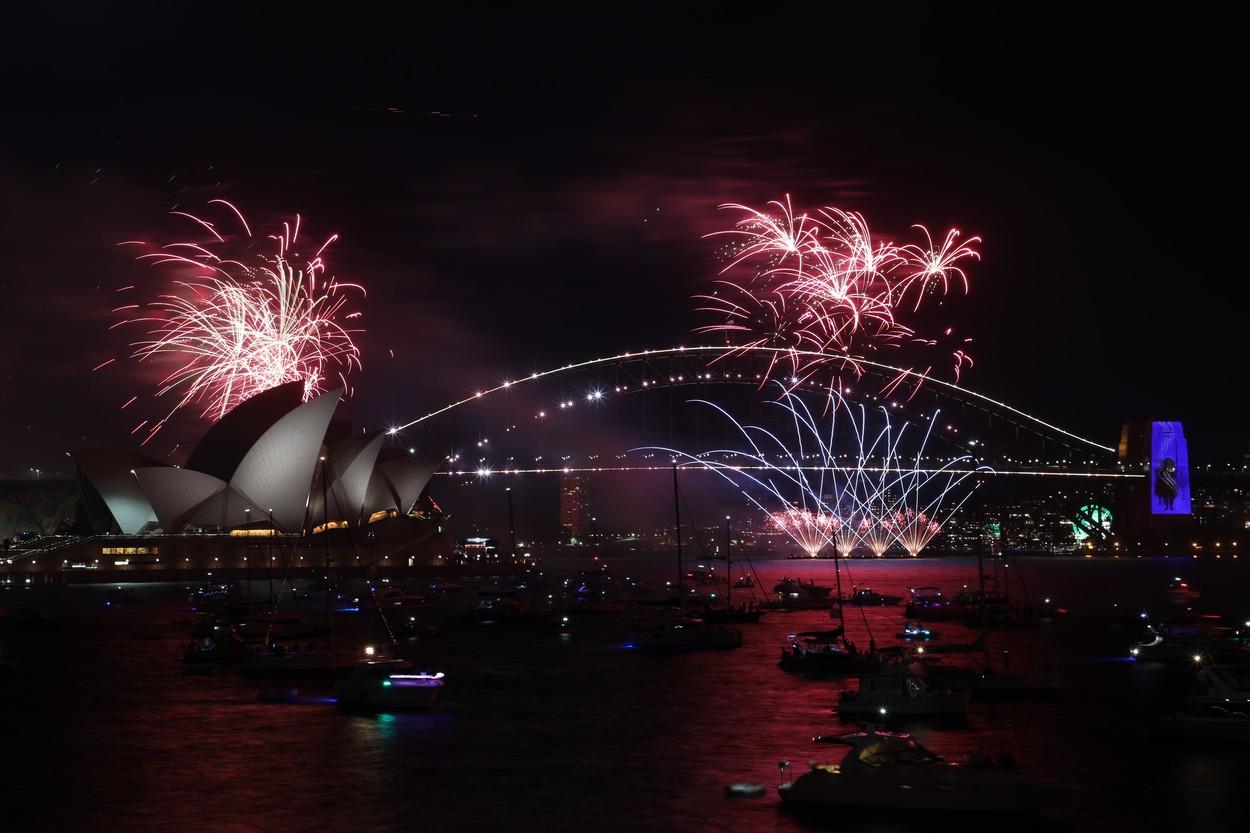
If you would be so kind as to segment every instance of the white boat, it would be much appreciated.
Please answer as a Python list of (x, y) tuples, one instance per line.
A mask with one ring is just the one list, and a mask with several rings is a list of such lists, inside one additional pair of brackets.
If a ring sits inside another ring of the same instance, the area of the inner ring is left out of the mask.
[(904, 629), (896, 634), (897, 638), (907, 641), (927, 641), (938, 637), (938, 633), (918, 622), (909, 622), (905, 624)]
[[(1053, 783), (1013, 771), (1008, 764), (954, 764), (926, 749), (909, 734), (870, 730), (819, 740), (852, 747), (838, 764), (811, 764), (810, 770), (791, 782), (784, 782), (777, 788), (784, 803), (801, 805), (965, 812), (1035, 813), (1065, 791)], [(788, 763), (782, 763), (783, 772), (788, 773)]]
[(930, 686), (925, 680), (919, 668), (914, 669), (906, 663), (887, 663), (873, 670), (860, 673), (858, 691), (845, 691), (841, 693), (837, 712), (841, 719), (881, 721), (899, 717), (964, 717), (971, 696), (971, 689), (941, 689)]
[(338, 703), (343, 708), (372, 710), (429, 708), (435, 704), (444, 684), (445, 675), (441, 672), (432, 673), (420, 670), (408, 662), (401, 660), (369, 660), (355, 664), (350, 675), (336, 686), (335, 692)]
[(697, 620), (662, 620), (652, 624), (635, 627), (628, 633), (623, 647), (627, 649), (661, 652), (672, 652), (714, 650), (730, 650), (740, 647), (743, 643), (742, 631), (735, 628), (708, 625)]

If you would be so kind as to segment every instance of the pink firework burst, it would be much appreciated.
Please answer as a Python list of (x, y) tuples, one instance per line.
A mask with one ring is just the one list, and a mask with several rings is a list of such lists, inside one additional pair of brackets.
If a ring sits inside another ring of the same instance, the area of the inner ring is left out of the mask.
[[(741, 215), (732, 228), (714, 234), (731, 240), (723, 275), (734, 271), (736, 279), (722, 278), (713, 294), (697, 296), (700, 311), (714, 313), (718, 321), (696, 328), (697, 333), (720, 333), (730, 346), (745, 350), (766, 345), (790, 352), (788, 376), (805, 378), (824, 361), (798, 355), (800, 351), (840, 354), (856, 376), (862, 371), (855, 358), (876, 350), (907, 345), (936, 346), (937, 340), (917, 337), (913, 324), (900, 319), (903, 314), (917, 312), (924, 296), (949, 293), (953, 285), (970, 286), (963, 262), (979, 259), (977, 236), (960, 243), (960, 231), (951, 229), (939, 245), (925, 226), (914, 226), (922, 232), (926, 242), (901, 245), (875, 239), (863, 215), (828, 205), (813, 214), (796, 213), (788, 195), (784, 201), (772, 201), (763, 211), (736, 204), (721, 206)], [(965, 345), (950, 351), (955, 377), (973, 362)]]
[(926, 246), (912, 245), (903, 246), (900, 251), (907, 265), (907, 272), (904, 278), (896, 284), (895, 290), (899, 299), (911, 289), (916, 288), (916, 298), (913, 310), (918, 310), (925, 295), (940, 291), (944, 295), (949, 292), (951, 280), (959, 280), (966, 295), (970, 288), (967, 273), (958, 263), (965, 260), (980, 260), (980, 253), (973, 247), (981, 242), (981, 238), (974, 236), (961, 244), (957, 241), (962, 233), (956, 229), (949, 230), (940, 246), (936, 245), (928, 229), (922, 225), (915, 225), (926, 237)]
[(832, 536), (839, 525), (838, 519), (830, 514), (792, 507), (783, 511), (772, 512), (769, 516), (771, 522), (779, 530), (785, 533), (810, 557), (814, 558), (832, 540)]
[(157, 247), (131, 240), (146, 250), (135, 259), (180, 272), (168, 289), (146, 304), (117, 307), (118, 312), (138, 311), (118, 324), (138, 324), (148, 327), (145, 337), (132, 343), (132, 358), (142, 362), (168, 357), (172, 367), (157, 385), (156, 396), (175, 398), (165, 417), (146, 427), (145, 444), (181, 407), (198, 406), (202, 416), (215, 420), (254, 395), (287, 382), (303, 382), (305, 400), (323, 392), (332, 381), (350, 392), (347, 376), (360, 366), (360, 351), (352, 338), (363, 330), (348, 325), (361, 315), (347, 308), (351, 299), (365, 295), (360, 284), (340, 282), (330, 275), (325, 257), (337, 234), (311, 248), (311, 256), (300, 253), (300, 215), (263, 240), (255, 239), (243, 213), (225, 200), (212, 200), (209, 204), (223, 206), (229, 220), (237, 224), (240, 233), (224, 235), (215, 222), (184, 212), (170, 212), (194, 222), (207, 235), (199, 241), (176, 242)]

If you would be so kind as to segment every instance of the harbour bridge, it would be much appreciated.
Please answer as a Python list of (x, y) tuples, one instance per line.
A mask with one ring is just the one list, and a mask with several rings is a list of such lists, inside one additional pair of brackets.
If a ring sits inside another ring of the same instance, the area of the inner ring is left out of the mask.
[[(620, 400), (666, 390), (680, 391), (692, 398), (704, 398), (715, 387), (736, 386), (761, 392), (755, 398), (773, 399), (778, 389), (825, 398), (833, 395), (883, 409), (906, 421), (927, 420), (936, 412), (942, 416), (935, 430), (946, 443), (993, 466), (992, 476), (1139, 479), (1145, 475), (1128, 469), (1118, 460), (1117, 449), (1063, 428), (970, 388), (887, 363), (839, 354), (765, 347), (692, 346), (646, 350), (592, 359), (500, 381), (389, 429), (388, 433), (400, 440), (418, 430), (444, 436), (437, 426), (475, 409), (488, 409), (501, 399), (531, 388), (533, 394), (518, 404), (535, 410), (522, 418), (547, 419)], [(782, 364), (796, 359), (807, 363), (798, 375), (785, 373)], [(536, 469), (506, 466), (491, 470), (493, 474), (530, 473)], [(564, 471), (567, 467), (541, 467), (541, 471)], [(453, 469), (453, 473), (471, 473), (474, 469)]]
[[(975, 466), (977, 479), (1045, 480), (1067, 478), (1063, 491), (1068, 515), (1096, 542), (1108, 534), (1099, 517), (1085, 516), (1124, 484), (1147, 477), (1140, 465), (1125, 465), (1114, 448), (967, 387), (880, 361), (841, 354), (767, 347), (679, 346), (595, 358), (499, 381), (388, 430), (396, 442), (420, 444), (427, 453), (444, 443), (448, 463), (442, 475), (463, 478), (562, 473), (583, 475), (668, 471), (675, 462), (663, 453), (643, 454), (657, 434), (666, 434), (668, 447), (692, 449), (682, 466), (699, 470), (699, 454), (724, 446), (711, 441), (708, 423), (688, 414), (683, 427), (678, 400), (721, 400), (735, 389), (740, 400), (771, 402), (784, 390), (827, 408), (834, 399), (885, 411), (892, 422), (918, 425), (956, 456)], [(823, 464), (790, 459), (790, 464), (816, 470)], [(518, 435), (531, 434), (528, 453), (521, 451)], [(666, 397), (657, 407), (641, 404)]]

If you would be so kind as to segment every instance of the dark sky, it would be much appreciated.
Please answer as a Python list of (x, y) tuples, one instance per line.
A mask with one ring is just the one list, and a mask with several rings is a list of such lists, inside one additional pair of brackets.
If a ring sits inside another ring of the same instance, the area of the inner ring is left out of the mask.
[[(6, 301), (0, 368), (6, 391), (0, 477), (65, 468), (67, 448), (129, 444), (134, 412), (117, 411), (126, 398), (150, 389), (151, 374), (122, 361), (93, 375), (90, 368), (119, 352), (125, 339), (107, 331), (117, 285), (161, 286), (159, 274), (134, 263), (115, 243), (131, 238), (172, 239), (186, 230), (166, 212), (227, 196), (261, 227), (299, 211), (312, 234), (339, 233), (334, 271), (369, 286), (353, 417), (371, 427), (405, 421), (474, 387), (552, 365), (630, 349), (696, 342), (694, 302), (720, 267), (706, 233), (724, 225), (716, 205), (794, 196), (797, 203), (859, 209), (881, 232), (902, 234), (912, 222), (959, 227), (986, 239), (969, 298), (956, 298), (938, 313), (975, 338), (969, 386), (1112, 445), (1127, 417), (1186, 419), (1196, 462), (1240, 457), (1250, 436), (1240, 409), (1245, 339), (1243, 81), (1235, 27), (1208, 20), (1078, 17), (1049, 8), (1030, 17), (998, 12), (839, 11), (835, 17), (782, 6), (643, 7), (555, 15), (458, 5), (462, 13), (327, 15), (254, 6), (239, 13), (223, 6), (8, 21), (4, 46), (5, 112), (0, 122), (0, 282)], [(159, 455), (202, 429), (189, 418), (152, 449)]]

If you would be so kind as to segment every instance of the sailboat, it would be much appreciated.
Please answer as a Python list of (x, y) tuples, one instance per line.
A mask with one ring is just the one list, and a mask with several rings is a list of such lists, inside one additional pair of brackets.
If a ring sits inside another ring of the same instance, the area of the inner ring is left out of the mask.
[[(367, 646), (364, 651), (335, 649), (333, 641), (335, 579), (331, 572), (331, 562), (328, 487), (330, 476), (327, 470), (327, 456), (322, 456), (320, 469), (322, 492), (321, 508), (323, 524), (321, 533), (325, 547), (325, 563), (326, 623), (324, 639), (316, 642), (280, 636), (267, 632), (263, 642), (242, 659), (240, 669), (244, 674), (268, 675), (321, 674), (345, 671), (363, 659), (382, 659), (373, 646)], [(315, 520), (310, 510), (306, 525), (311, 531)], [(279, 596), (274, 598), (273, 615), (276, 615)]]
[[(874, 663), (876, 658), (860, 651), (845, 639), (845, 623), (843, 606), (838, 604), (837, 611), (838, 626), (832, 630), (800, 632), (791, 636), (788, 648), (783, 648), (779, 667), (786, 671), (813, 674), (835, 675), (855, 673)], [(834, 552), (835, 572), (836, 597), (841, 598), (840, 564), (836, 548)]]
[(749, 606), (745, 603), (736, 609), (733, 605), (732, 598), (732, 590), (735, 584), (732, 580), (731, 565), (731, 536), (728, 516), (726, 516), (726, 602), (724, 608), (705, 608), (701, 618), (708, 623), (734, 624), (739, 623), (758, 623), (764, 612), (753, 604)]
[(676, 616), (662, 618), (656, 622), (637, 622), (628, 633), (623, 647), (627, 649), (663, 652), (675, 652), (709, 650), (728, 650), (742, 646), (743, 634), (739, 629), (712, 625), (702, 620), (684, 616), (684, 606), (681, 531), (680, 496), (678, 490), (677, 467), (674, 463), (673, 470), (674, 499), (676, 523), (677, 583)]
[(995, 668), (991, 661), (987, 643), (991, 621), (988, 609), (994, 604), (987, 596), (984, 587), (985, 576), (982, 567), (982, 549), (978, 548), (978, 568), (981, 575), (980, 588), (974, 597), (980, 600), (979, 610), (968, 615), (980, 619), (981, 633), (974, 642), (967, 644), (944, 644), (930, 645), (925, 648), (925, 655), (964, 653), (983, 655), (982, 663), (976, 667), (945, 667), (931, 666), (926, 669), (926, 678), (937, 685), (965, 685), (971, 689), (974, 698), (979, 700), (1054, 696), (1059, 690), (1062, 676), (1058, 670), (1036, 670), (1014, 671), (1007, 666), (1009, 656), (1006, 650), (1002, 652), (1002, 668)]

